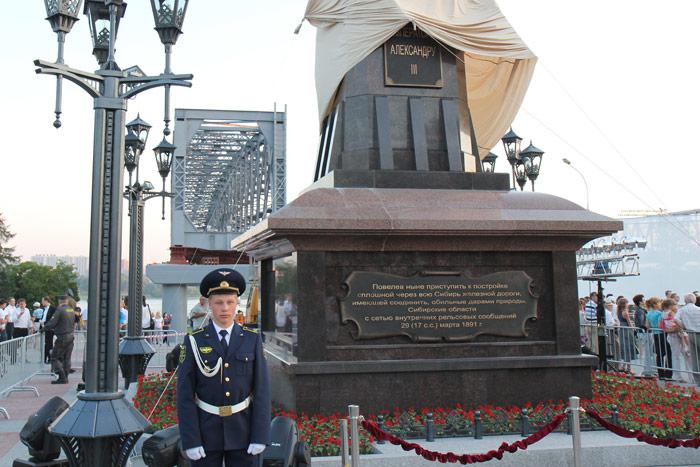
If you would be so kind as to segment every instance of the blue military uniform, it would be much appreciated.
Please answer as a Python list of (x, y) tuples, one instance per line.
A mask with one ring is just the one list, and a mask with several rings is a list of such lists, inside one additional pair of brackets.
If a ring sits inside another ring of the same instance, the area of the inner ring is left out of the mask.
[[(248, 456), (245, 451), (251, 443), (265, 445), (269, 443), (271, 400), (267, 369), (262, 349), (261, 335), (255, 330), (234, 323), (226, 352), (212, 321), (207, 326), (195, 331), (186, 338), (181, 352), (177, 383), (177, 407), (181, 440), (184, 451), (202, 445), (208, 456), (200, 460), (194, 461), (193, 465), (221, 465), (221, 452), (238, 451), (237, 455), (241, 465), (252, 465), (253, 456)], [(236, 289), (236, 294), (245, 289), (245, 282), (241, 287), (229, 275), (224, 282), (215, 274), (218, 270), (205, 277), (200, 288), (204, 292), (215, 289), (219, 290), (221, 284)], [(212, 285), (212, 281), (207, 279), (211, 274), (217, 282)], [(218, 464), (212, 463), (218, 458)]]

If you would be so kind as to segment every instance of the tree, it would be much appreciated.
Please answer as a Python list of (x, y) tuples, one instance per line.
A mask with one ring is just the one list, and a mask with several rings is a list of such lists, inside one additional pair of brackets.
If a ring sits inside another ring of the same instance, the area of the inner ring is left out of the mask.
[(77, 275), (73, 266), (61, 262), (55, 267), (46, 266), (31, 262), (22, 262), (22, 263), (10, 265), (5, 268), (5, 276), (4, 281), (0, 283), (0, 296), (10, 296), (26, 298), (29, 303), (40, 301), (43, 296), (47, 295), (54, 299), (58, 296), (63, 295), (67, 289), (71, 289), (76, 294), (78, 290), (77, 283)]
[(7, 246), (7, 243), (16, 235), (11, 232), (5, 222), (4, 216), (0, 212), (0, 269), (3, 269), (9, 265), (14, 264), (19, 260), (14, 254), (14, 248)]

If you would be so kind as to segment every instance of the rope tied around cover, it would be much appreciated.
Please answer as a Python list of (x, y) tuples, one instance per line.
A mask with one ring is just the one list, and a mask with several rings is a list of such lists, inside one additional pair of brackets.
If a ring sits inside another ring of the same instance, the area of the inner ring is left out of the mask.
[(391, 434), (379, 428), (374, 422), (366, 420), (362, 420), (362, 426), (377, 439), (389, 441), (392, 444), (401, 446), (404, 451), (414, 450), (417, 454), (430, 461), (438, 461), (442, 463), (457, 462), (464, 464), (468, 464), (488, 461), (495, 458), (500, 460), (505, 452), (513, 453), (520, 449), (525, 450), (531, 445), (539, 441), (548, 435), (559, 426), (566, 417), (566, 411), (554, 417), (550, 422), (535, 433), (523, 439), (514, 442), (510, 444), (504, 442), (496, 449), (483, 454), (466, 454), (458, 455), (452, 452), (442, 453), (425, 449), (417, 443), (410, 443)]
[(700, 438), (687, 439), (663, 438), (659, 438), (645, 434), (639, 430), (628, 430), (622, 427), (609, 422), (602, 417), (596, 412), (590, 409), (586, 409), (585, 413), (599, 423), (604, 428), (619, 436), (626, 438), (634, 438), (641, 442), (656, 446), (662, 446), (671, 448), (684, 447), (696, 449), (700, 447)]

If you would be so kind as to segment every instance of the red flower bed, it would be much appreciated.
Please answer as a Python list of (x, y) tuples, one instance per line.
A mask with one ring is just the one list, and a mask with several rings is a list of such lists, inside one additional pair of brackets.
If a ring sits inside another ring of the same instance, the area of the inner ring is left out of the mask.
[[(623, 374), (605, 373), (593, 373), (593, 399), (580, 401), (583, 407), (593, 409), (605, 417), (610, 417), (613, 404), (618, 407), (619, 425), (631, 430), (642, 430), (645, 434), (661, 437), (700, 437), (700, 395), (697, 391), (668, 384), (660, 385), (657, 380), (639, 380)], [(564, 411), (566, 404), (562, 401), (548, 401), (532, 405), (501, 407), (486, 405), (471, 407), (459, 404), (453, 407), (395, 409), (377, 414), (365, 414), (365, 418), (376, 421), (379, 414), (383, 416), (385, 429), (400, 437), (411, 437), (422, 436), (428, 413), (432, 413), (437, 436), (473, 436), (475, 410), (480, 410), (484, 434), (515, 432), (519, 431), (521, 412), (526, 407), (532, 428), (545, 425), (556, 415)], [(338, 455), (340, 451), (339, 424), (343, 414), (317, 415), (297, 414), (276, 408), (273, 415), (289, 416), (298, 422), (300, 437), (309, 443), (314, 456)], [(167, 373), (159, 373), (139, 379), (139, 387), (133, 403), (147, 418), (171, 375)], [(175, 404), (175, 378), (149, 419), (156, 428), (164, 428), (177, 423)], [(373, 438), (361, 429), (361, 451), (366, 454), (372, 451)], [(581, 420), (584, 425), (592, 424), (584, 415)]]

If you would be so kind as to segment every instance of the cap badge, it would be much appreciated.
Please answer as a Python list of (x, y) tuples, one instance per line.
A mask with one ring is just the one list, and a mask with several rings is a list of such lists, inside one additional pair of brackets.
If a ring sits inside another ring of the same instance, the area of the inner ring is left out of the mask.
[(223, 288), (227, 288), (229, 287), (229, 283), (225, 281), (223, 281), (220, 283), (220, 287)]
[(229, 274), (231, 273), (227, 271), (219, 271), (219, 275), (220, 274), (224, 276), (228, 275)]

